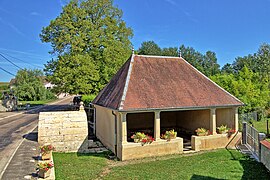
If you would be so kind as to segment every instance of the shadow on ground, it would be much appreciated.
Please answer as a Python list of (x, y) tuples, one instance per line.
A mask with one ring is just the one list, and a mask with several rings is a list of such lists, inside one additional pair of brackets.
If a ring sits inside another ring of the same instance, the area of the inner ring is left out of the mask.
[(234, 150), (226, 149), (229, 154), (230, 152), (231, 158), (232, 156), (231, 160), (239, 161), (239, 162), (243, 169), (243, 174), (241, 179), (257, 179), (259, 176), (260, 178), (261, 179), (270, 179), (270, 173), (262, 163), (258, 162), (254, 159), (253, 159), (248, 156), (240, 156), (236, 155), (236, 151)]

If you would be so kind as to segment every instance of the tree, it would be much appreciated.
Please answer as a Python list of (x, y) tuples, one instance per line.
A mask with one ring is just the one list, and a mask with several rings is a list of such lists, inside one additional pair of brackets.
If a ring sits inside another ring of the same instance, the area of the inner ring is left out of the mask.
[(45, 27), (40, 35), (42, 42), (51, 43), (52, 47), (52, 51), (49, 53), (57, 55), (57, 58), (47, 62), (45, 70), (46, 74), (51, 82), (57, 85), (57, 91), (60, 92), (78, 93), (85, 94), (94, 94), (100, 91), (128, 58), (131, 53), (131, 44), (130, 39), (133, 35), (131, 29), (127, 27), (125, 23), (122, 19), (122, 11), (113, 6), (112, 0), (82, 0), (84, 1), (73, 0), (63, 8), (62, 12), (56, 19), (52, 20), (49, 26)]
[(219, 67), (220, 69), (220, 65), (217, 62), (217, 60), (216, 53), (209, 51), (208, 50), (204, 56), (202, 64), (204, 70), (204, 74), (207, 76), (209, 76), (217, 74), (220, 72)]
[(162, 51), (162, 55), (165, 56), (171, 56), (178, 57), (179, 55), (178, 48), (176, 47), (171, 47), (167, 48), (163, 48)]
[(44, 86), (42, 80), (43, 82), (43, 76), (44, 78), (42, 71), (39, 70), (23, 69), (17, 72), (15, 79), (15, 90), (14, 88), (15, 94), (19, 100), (30, 101), (41, 100), (45, 100), (47, 97), (48, 92), (47, 91)]
[(181, 45), (180, 48), (181, 53), (182, 57), (186, 60), (196, 68), (200, 71), (204, 73), (204, 69), (202, 65), (204, 57), (203, 54), (202, 54), (194, 49), (195, 48), (190, 47), (186, 47), (183, 45)]
[(138, 50), (138, 54), (143, 55), (154, 55), (161, 56), (162, 54), (162, 49), (153, 41), (147, 41), (143, 42)]
[(221, 72), (222, 74), (226, 74), (224, 73), (229, 74), (233, 74), (234, 72), (234, 70), (232, 64), (228, 63), (227, 63), (222, 67)]

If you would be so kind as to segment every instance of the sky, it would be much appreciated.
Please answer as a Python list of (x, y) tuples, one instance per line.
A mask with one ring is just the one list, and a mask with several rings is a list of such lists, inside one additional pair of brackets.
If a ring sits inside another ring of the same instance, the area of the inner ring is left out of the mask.
[[(115, 0), (114, 4), (123, 11), (123, 18), (127, 25), (133, 29), (134, 36), (131, 41), (135, 49), (138, 49), (143, 41), (153, 40), (161, 47), (179, 47), (182, 43), (186, 46), (190, 46), (203, 53), (209, 50), (213, 51), (217, 54), (218, 62), (221, 66), (227, 63), (232, 63), (236, 57), (255, 53), (262, 43), (270, 43), (270, 0), (169, 0)], [(42, 69), (44, 64), (53, 57), (48, 53), (51, 49), (50, 44), (41, 42), (39, 37), (42, 27), (48, 26), (51, 20), (55, 19), (61, 12), (63, 7), (69, 0), (0, 0), (0, 82), (8, 82), (15, 75), (19, 68), (33, 68)]]

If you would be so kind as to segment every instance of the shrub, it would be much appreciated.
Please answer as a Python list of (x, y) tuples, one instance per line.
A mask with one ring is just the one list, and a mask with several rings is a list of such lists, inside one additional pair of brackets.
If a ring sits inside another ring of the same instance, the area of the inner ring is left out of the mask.
[(96, 96), (97, 95), (92, 94), (90, 95), (82, 95), (82, 101), (83, 101), (85, 105), (89, 105), (89, 103), (91, 103), (94, 99)]

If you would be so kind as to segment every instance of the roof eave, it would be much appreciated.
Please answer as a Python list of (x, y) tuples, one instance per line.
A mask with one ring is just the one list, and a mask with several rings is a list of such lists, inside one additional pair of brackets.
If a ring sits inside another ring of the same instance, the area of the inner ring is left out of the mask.
[(203, 109), (220, 108), (237, 107), (244, 106), (244, 104), (229, 104), (227, 105), (221, 105), (205, 106), (197, 106), (181, 107), (175, 107), (159, 108), (142, 108), (134, 109), (136, 108), (132, 109), (124, 109), (118, 110), (116, 111), (123, 112), (139, 112), (156, 111), (175, 111), (180, 110), (178, 111), (189, 110), (198, 110)]

